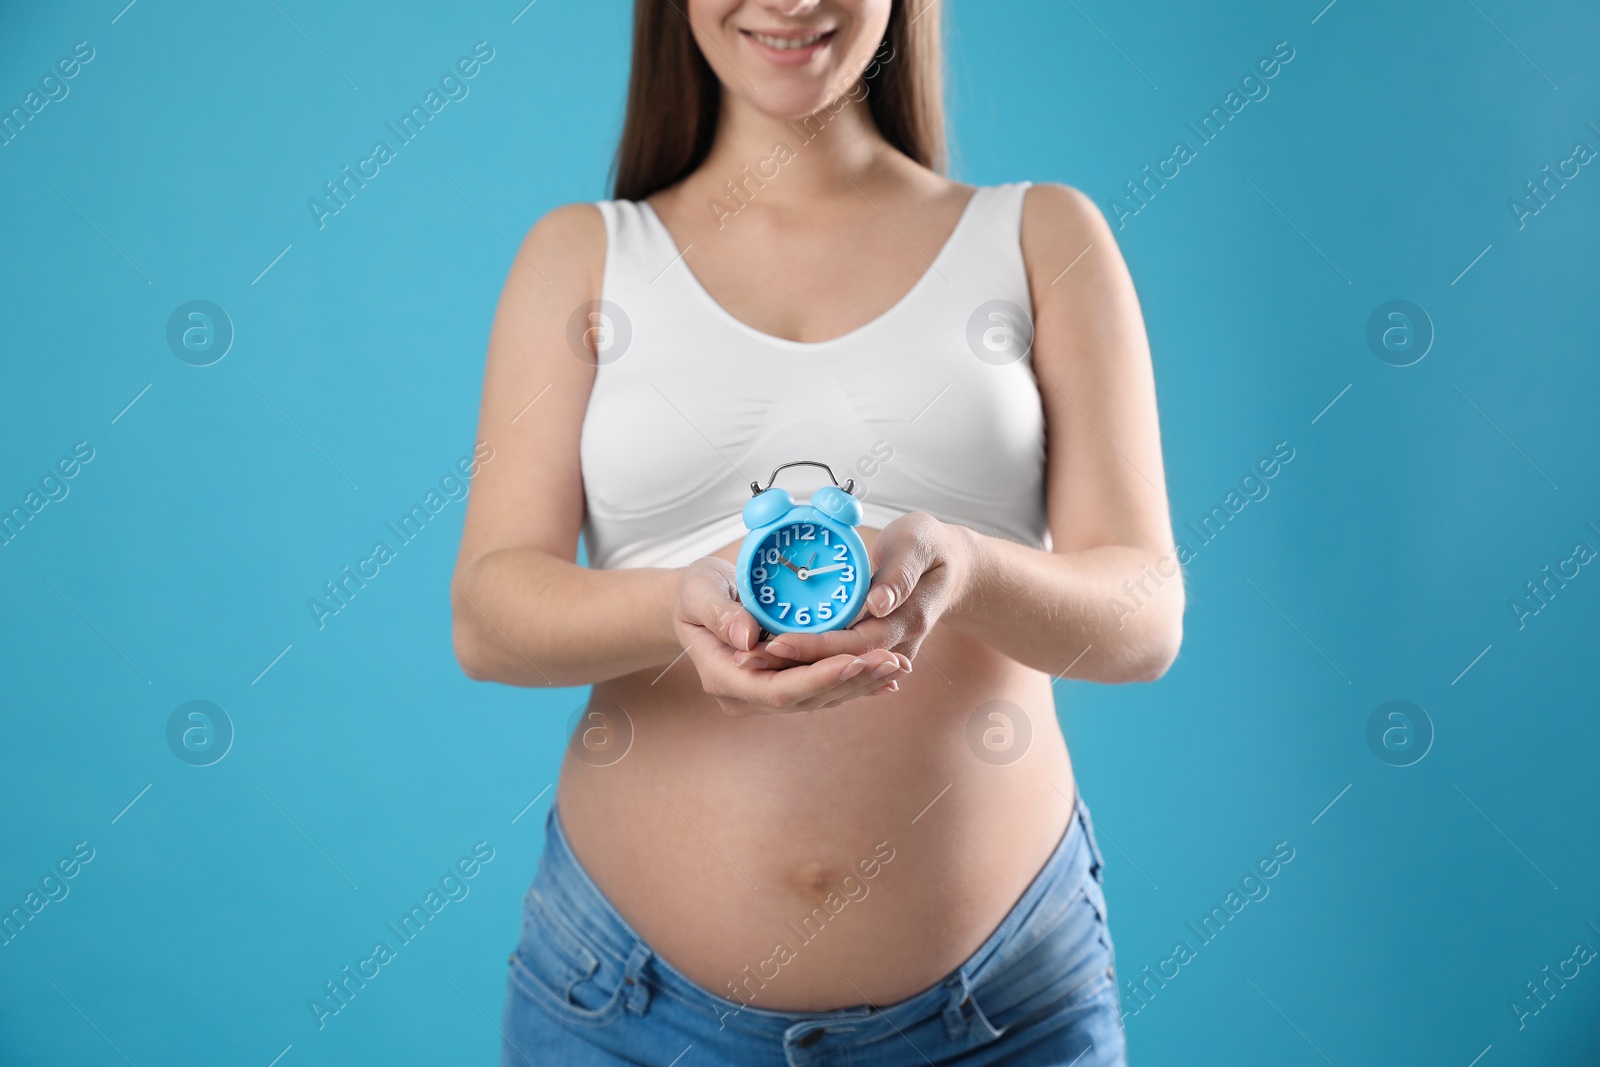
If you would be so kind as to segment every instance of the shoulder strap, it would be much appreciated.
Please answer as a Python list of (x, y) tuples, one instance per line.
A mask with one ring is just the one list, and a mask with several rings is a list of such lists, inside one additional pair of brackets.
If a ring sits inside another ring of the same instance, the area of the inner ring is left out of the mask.
[(596, 202), (604, 220), (607, 236), (605, 271), (605, 288), (609, 290), (630, 288), (636, 284), (648, 285), (679, 256), (670, 234), (651, 208), (646, 203), (624, 200)]
[(976, 193), (970, 230), (1020, 244), (1021, 225), (1025, 196), (1032, 183), (1027, 181), (980, 187)]
[(1002, 297), (1026, 306), (1028, 287), (1021, 247), (1021, 226), (1025, 194), (1032, 183), (1024, 181), (994, 186), (982, 186), (977, 189), (955, 234), (941, 269), (953, 281), (958, 279), (983, 299)]

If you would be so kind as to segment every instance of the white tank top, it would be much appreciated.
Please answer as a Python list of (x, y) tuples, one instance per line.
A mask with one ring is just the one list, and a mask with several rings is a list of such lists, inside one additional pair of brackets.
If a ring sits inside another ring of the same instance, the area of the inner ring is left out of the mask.
[[(944, 247), (910, 291), (878, 318), (838, 338), (813, 344), (774, 337), (736, 320), (699, 284), (660, 218), (642, 201), (599, 202), (608, 235), (600, 317), (590, 316), (601, 351), (579, 443), (586, 507), (583, 532), (590, 564), (599, 568), (676, 567), (741, 540), (746, 532), (741, 516), (753, 479), (765, 483), (775, 466), (797, 460), (827, 462), (841, 481), (854, 477), (869, 528), (915, 511), (1024, 544), (1049, 549), (1044, 490), (1044, 416), (1031, 361), (1031, 299), (1019, 239), (1026, 182), (977, 189)], [(823, 471), (799, 466), (778, 481), (801, 502), (828, 480)]]

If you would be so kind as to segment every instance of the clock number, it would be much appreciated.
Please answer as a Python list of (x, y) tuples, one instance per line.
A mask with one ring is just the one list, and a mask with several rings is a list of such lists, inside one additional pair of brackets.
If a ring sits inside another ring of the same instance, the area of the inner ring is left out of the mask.
[(775, 566), (779, 564), (781, 556), (780, 552), (775, 548), (766, 550), (765, 555), (765, 560), (767, 564)]
[(830, 620), (833, 616), (833, 612), (831, 606), (825, 601), (819, 603), (816, 608), (816, 615), (819, 620), (823, 621)]
[(800, 625), (808, 625), (811, 621), (810, 611), (804, 607), (800, 607), (796, 612), (795, 622)]
[(803, 531), (800, 535), (800, 540), (810, 541), (815, 539), (815, 524), (804, 524), (799, 528)]
[(842, 603), (848, 601), (848, 595), (842, 585), (838, 585), (831, 594), (831, 598), (839, 601)]
[(758, 598), (761, 604), (769, 605), (775, 602), (775, 591), (770, 585), (762, 585), (758, 591)]
[(841, 583), (852, 583), (855, 579), (854, 571), (853, 567), (846, 565), (840, 572), (839, 576)]
[(769, 574), (765, 566), (757, 566), (752, 569), (752, 579), (756, 582), (765, 582), (769, 578)]
[(781, 609), (778, 616), (780, 620), (786, 618), (788, 612), (792, 606), (789, 602), (778, 602), (777, 606)]
[(847, 562), (849, 557), (849, 551), (846, 545), (842, 544), (835, 547), (834, 562)]
[(825, 546), (830, 544), (830, 532), (825, 526), (822, 530), (822, 536)]

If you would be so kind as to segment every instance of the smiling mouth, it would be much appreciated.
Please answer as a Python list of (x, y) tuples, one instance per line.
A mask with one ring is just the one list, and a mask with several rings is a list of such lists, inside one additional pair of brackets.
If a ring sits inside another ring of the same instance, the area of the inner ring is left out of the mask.
[(740, 30), (747, 36), (761, 44), (778, 51), (794, 51), (810, 47), (823, 41), (832, 36), (835, 31), (831, 30), (800, 36), (780, 36), (748, 30)]

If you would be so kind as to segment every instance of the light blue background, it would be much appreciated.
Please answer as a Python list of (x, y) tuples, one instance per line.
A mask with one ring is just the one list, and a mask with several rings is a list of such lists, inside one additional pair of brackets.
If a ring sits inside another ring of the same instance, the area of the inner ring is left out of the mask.
[[(464, 508), (454, 502), (320, 633), (304, 605), (472, 448), (484, 344), (514, 239), (555, 204), (603, 197), (624, 94), (629, 5), (549, 0), (450, 4), (140, 1), (4, 6), (0, 24), (0, 105), (9, 110), (80, 39), (97, 55), (0, 156), (4, 373), (0, 404), (0, 501), (9, 509), (79, 439), (97, 455), (1, 555), (0, 903), (9, 909), (80, 839), (97, 855), (0, 955), (0, 1062), (19, 1064), (493, 1063), (506, 960), (577, 691), (523, 691), (466, 681), (451, 656), (446, 584)], [(1520, 630), (1507, 602), (1581, 540), (1600, 548), (1596, 343), (1600, 168), (1590, 165), (1520, 231), (1506, 202), (1580, 140), (1600, 149), (1600, 9), (1575, 2), (1113, 4), (959, 0), (949, 18), (955, 175), (970, 182), (1065, 180), (1105, 205), (1282, 40), (1296, 57), (1118, 236), (1144, 301), (1157, 371), (1175, 525), (1208, 512), (1278, 440), (1296, 457), (1191, 565), (1185, 650), (1156, 686), (1058, 685), (1069, 744), (1104, 835), (1122, 974), (1153, 964), (1279, 840), (1296, 859), (1127, 1025), (1137, 1064), (1568, 1064), (1600, 1059), (1600, 968), (1590, 965), (1519, 1031), (1509, 1002), (1582, 940), (1600, 949), (1600, 726), (1596, 722), (1600, 576), (1589, 566)], [(319, 233), (304, 202), (481, 39), (497, 52), (457, 101)], [(496, 859), (321, 1033), (305, 1004), (480, 839)], [(176, 360), (163, 339), (168, 314), (191, 298), (222, 304), (238, 331), (228, 357), (203, 369)], [(1367, 349), (1368, 314), (1395, 297), (1422, 304), (1438, 334), (1423, 362), (1395, 369)], [(1422, 763), (1395, 769), (1367, 748), (1367, 717), (1395, 697), (1425, 707), (1438, 735)], [(195, 769), (167, 749), (166, 718), (187, 699), (215, 700), (237, 730), (226, 759)]]

